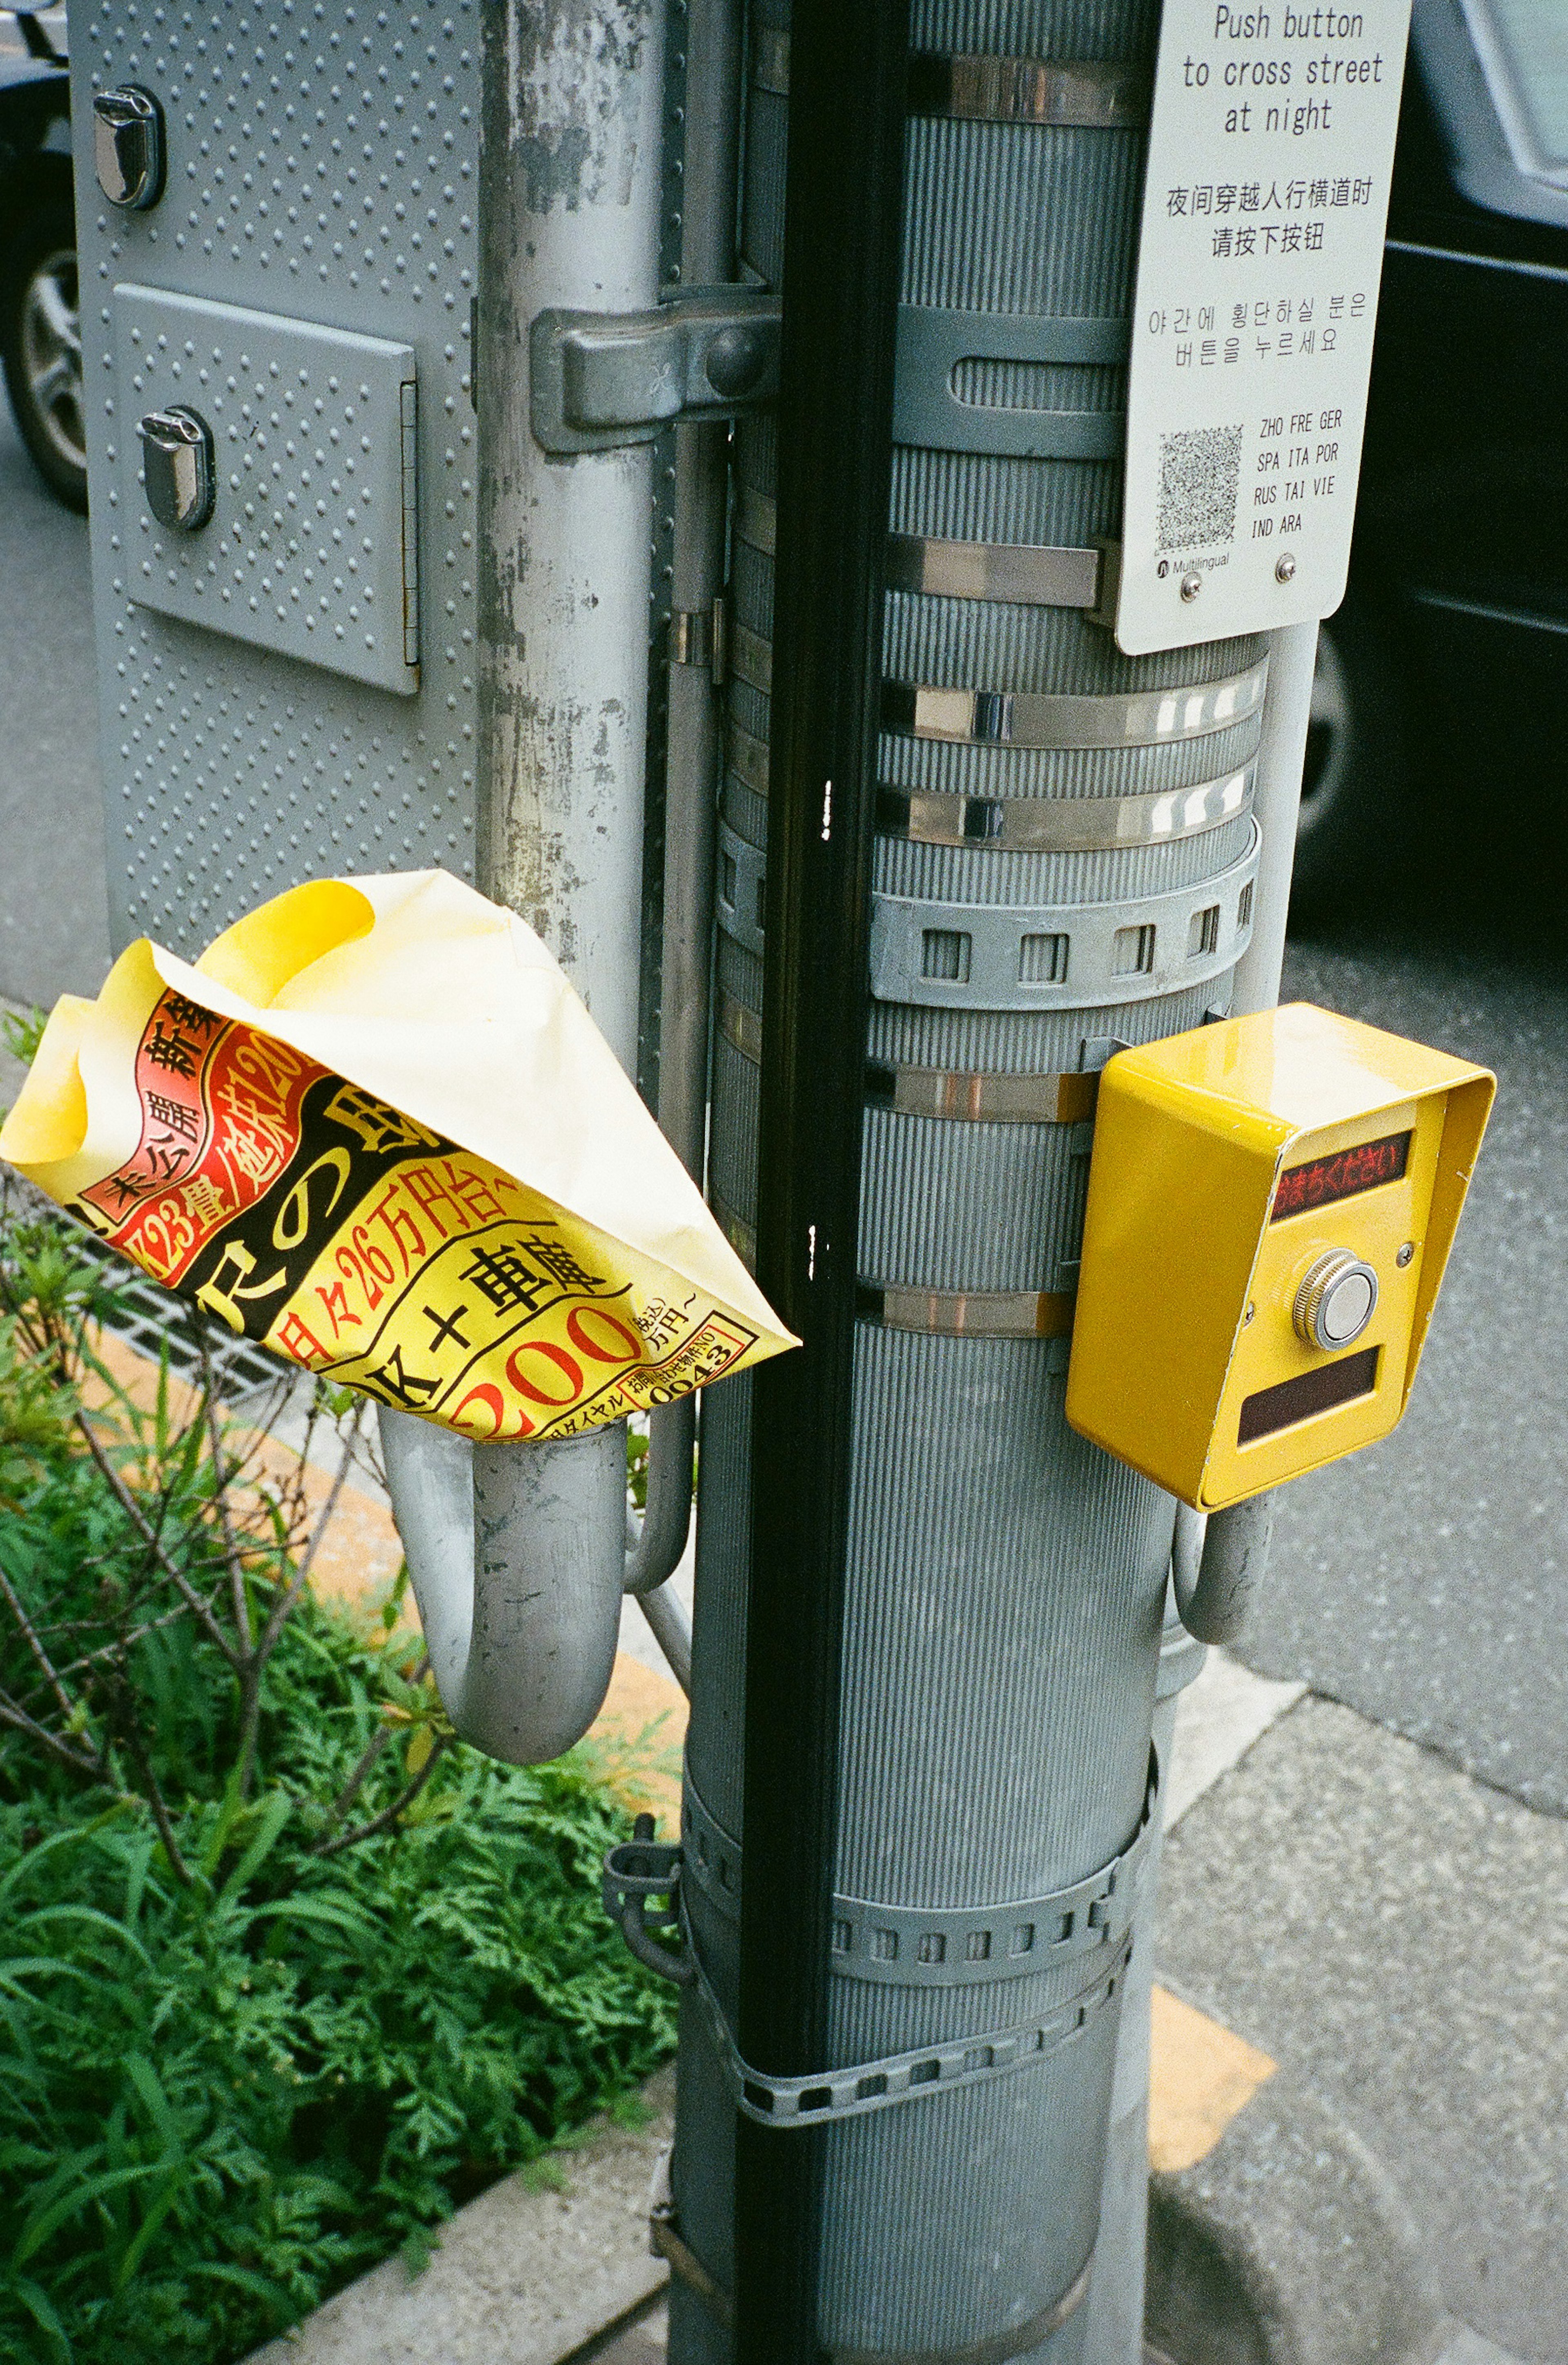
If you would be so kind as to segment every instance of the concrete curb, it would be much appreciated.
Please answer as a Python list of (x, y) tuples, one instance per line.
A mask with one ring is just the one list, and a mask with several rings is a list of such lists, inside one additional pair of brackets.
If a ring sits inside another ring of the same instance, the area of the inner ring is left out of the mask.
[(1300, 2082), (1281, 2069), (1249, 2102), (1211, 2152), (1191, 2168), (1151, 2176), (1147, 2321), (1149, 2342), (1182, 2365), (1434, 2365), (1454, 2330), (1422, 2270), (1417, 2229), (1385, 2171), (1367, 2147)]
[(246, 2365), (554, 2365), (639, 2307), (664, 2286), (668, 2269), (647, 2250), (647, 2203), (653, 2167), (673, 2127), (674, 2072), (666, 2068), (644, 2089), (649, 2124), (631, 2131), (601, 2119), (573, 2146), (550, 2157), (562, 2188), (551, 2189), (515, 2174), (498, 2183), (446, 2223), (427, 2269), (412, 2281), (399, 2259), (387, 2260), (343, 2290), (289, 2333), (254, 2351)]

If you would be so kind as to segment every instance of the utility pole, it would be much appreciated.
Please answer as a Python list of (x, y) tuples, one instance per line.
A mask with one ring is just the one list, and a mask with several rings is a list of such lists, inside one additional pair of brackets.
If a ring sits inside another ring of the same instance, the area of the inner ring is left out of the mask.
[[(478, 1745), (528, 1757), (565, 1746), (591, 1716), (612, 1657), (624, 1581), (691, 1689), (679, 1866), (663, 1862), (684, 1926), (677, 2144), (653, 2234), (670, 2261), (673, 2365), (1137, 2363), (1152, 1870), (1183, 1643), (1169, 1608), (1199, 1532), (1170, 1494), (1072, 1429), (1065, 1409), (1098, 1092), (1111, 1059), (1276, 1000), (1316, 622), (1343, 588), (1407, 0), (1364, 0), (1386, 77), (1334, 99), (1339, 178), (1297, 168), (1290, 109), (1224, 97), (1215, 14), (1192, 0), (461, 0), (438, 17), (321, 7), (293, 47), (209, 0), (174, 22), (100, 9), (72, 44), (84, 309), (95, 586), (114, 926), (190, 950), (277, 889), (319, 874), (442, 864), (537, 925), (627, 1065), (658, 1001), (660, 1120), (802, 1348), (704, 1399), (693, 1634), (661, 1592), (689, 1519), (690, 1405), (655, 1414), (647, 1524), (627, 1551), (618, 1432), (551, 1448), (469, 1447), (412, 1418), (388, 1430), (398, 1516), (454, 1633), (487, 1635)], [(663, 847), (644, 790), (653, 548), (667, 551), (667, 791)], [(1194, 1630), (1220, 1631), (1208, 1566), (1267, 1519), (1231, 1495), (1182, 1597)], [(211, 481), (184, 507), (174, 476), (199, 443)], [(653, 876), (664, 880), (662, 943), (636, 940)], [(680, 216), (681, 284), (660, 286), (661, 241)]]

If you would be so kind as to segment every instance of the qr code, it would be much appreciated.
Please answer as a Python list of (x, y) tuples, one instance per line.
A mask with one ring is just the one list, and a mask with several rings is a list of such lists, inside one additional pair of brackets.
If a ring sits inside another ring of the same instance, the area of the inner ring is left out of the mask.
[(1158, 530), (1159, 546), (1168, 551), (1231, 541), (1234, 535), (1239, 488), (1243, 426), (1238, 425), (1175, 432), (1161, 435)]

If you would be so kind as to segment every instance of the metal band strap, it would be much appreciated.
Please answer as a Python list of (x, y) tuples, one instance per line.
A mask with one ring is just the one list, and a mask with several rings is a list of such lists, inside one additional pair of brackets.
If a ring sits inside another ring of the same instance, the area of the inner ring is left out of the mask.
[(718, 824), (719, 866), (717, 900), (719, 925), (738, 943), (760, 958), (763, 953), (762, 898), (766, 874), (766, 853), (737, 834), (722, 818)]
[[(1098, 1089), (1098, 1073), (1077, 1070), (1037, 1074), (946, 1070), (868, 1060), (866, 1071), (867, 1105), (898, 1114), (953, 1121), (1027, 1124), (1080, 1124), (1093, 1118)], [(763, 1055), (760, 1015), (721, 987), (716, 990), (715, 1015), (718, 1033), (737, 1053), (756, 1066)]]
[(716, 1021), (719, 1033), (740, 1055), (755, 1065), (761, 1065), (762, 1023), (759, 1014), (721, 987), (716, 990)]
[(755, 88), (786, 98), (789, 95), (790, 42), (788, 29), (761, 25), (753, 20), (750, 28), (750, 79)]
[(674, 2276), (703, 2299), (722, 2328), (731, 2332), (734, 2327), (734, 2304), (730, 2294), (718, 2283), (681, 2236), (677, 2222), (673, 2203), (667, 2202), (655, 2206), (649, 2214), (649, 2239), (651, 2250), (666, 2260)]
[(954, 390), (954, 374), (964, 360), (1077, 366), (1126, 364), (1129, 350), (1129, 324), (1125, 317), (1075, 317), (969, 312), (907, 305), (899, 307), (896, 324), (893, 437), (901, 444), (972, 453), (1071, 459), (1110, 458), (1122, 454), (1126, 434), (1126, 409), (1041, 409), (962, 400)]
[(776, 555), (777, 527), (777, 504), (774, 498), (744, 484), (739, 492), (735, 521), (735, 532), (739, 540), (770, 558)]
[(1016, 604), (1092, 610), (1099, 606), (1107, 544), (1083, 547), (974, 543), (890, 532), (886, 544), (885, 588), (902, 592)]
[[(1108, 557), (1113, 559), (1119, 546), (1107, 542), (1086, 547), (978, 543), (890, 532), (886, 544), (885, 583), (890, 590), (1001, 602), (1092, 610), (1100, 604)], [(773, 498), (746, 485), (740, 489), (735, 518), (736, 539), (771, 559), (777, 553), (777, 504)]]
[(769, 754), (767, 744), (745, 729), (732, 717), (729, 723), (727, 748), (728, 767), (743, 783), (759, 796), (766, 798), (768, 792)]
[[(1088, 2292), (1093, 2265), (1092, 2252), (1090, 2260), (1060, 2297), (1019, 2325), (1004, 2332), (969, 2344), (938, 2350), (910, 2351), (864, 2350), (828, 2347), (823, 2350), (829, 2365), (1005, 2365), (1012, 2357), (1027, 2354), (1067, 2322)], [(714, 2279), (680, 2234), (672, 2202), (657, 2204), (649, 2216), (650, 2248), (667, 2261), (673, 2275), (703, 2300), (720, 2326), (728, 2332), (734, 2329), (734, 2304), (731, 2296)]]
[(713, 666), (718, 644), (713, 610), (705, 609), (695, 611), (674, 610), (670, 619), (669, 660), (672, 664), (709, 668)]
[(1065, 2002), (1023, 2023), (887, 2057), (846, 2068), (796, 2077), (775, 2077), (747, 2064), (737, 2048), (692, 1938), (684, 1905), (681, 1913), (684, 1939), (692, 1959), (695, 1990), (706, 2012), (721, 2068), (736, 2108), (758, 2124), (780, 2127), (816, 2125), (858, 2116), (944, 2091), (986, 2083), (1019, 2069), (1043, 2063), (1080, 2035), (1091, 2018), (1113, 2000), (1132, 1952), (1130, 1930), (1090, 1983)]
[(1070, 2286), (1058, 2298), (1021, 2324), (1003, 2332), (969, 2343), (935, 2350), (913, 2351), (881, 2351), (829, 2348), (826, 2353), (831, 2365), (1006, 2365), (1010, 2359), (1030, 2353), (1067, 2322), (1088, 2293), (1092, 2271), (1093, 2253)]
[(1243, 852), (1223, 872), (1182, 888), (1116, 902), (1014, 905), (939, 901), (873, 891), (870, 945), (871, 991), (878, 1000), (934, 1007), (1002, 1010), (1047, 1007), (1091, 1008), (1137, 1001), (1204, 984), (1236, 964), (1249, 939), (1261, 833), (1253, 816)]
[[(917, 51), (911, 56), (907, 109), (912, 116), (1053, 128), (1135, 129), (1148, 124), (1150, 95), (1148, 75), (1128, 65), (1103, 60), (1069, 61)], [(751, 80), (755, 87), (786, 98), (790, 89), (790, 37), (787, 30), (753, 23), (751, 29)]]
[[(1134, 1836), (1114, 1859), (1078, 1882), (1039, 1896), (982, 1907), (941, 1909), (891, 1906), (836, 1894), (832, 1902), (833, 1974), (876, 1984), (930, 1987), (984, 1985), (1048, 1970), (1063, 1960), (1114, 1945), (1132, 1924), (1139, 1879), (1154, 1836), (1159, 1789), (1158, 1762), (1151, 1754), (1143, 1810)], [(683, 1773), (681, 1884), (690, 1883), (727, 1919), (739, 1918), (743, 1888), (743, 1849), (704, 1805), (687, 1765)]]
[(728, 665), (733, 676), (765, 695), (771, 695), (771, 642), (749, 627), (737, 622), (732, 624), (729, 634)]
[(1077, 1125), (1093, 1118), (1099, 1079), (1097, 1074), (1070, 1071), (1037, 1075), (955, 1071), (869, 1061), (867, 1070), (868, 1105), (898, 1114), (965, 1122)]
[(856, 1295), (856, 1318), (889, 1328), (944, 1336), (1056, 1339), (1070, 1335), (1075, 1299), (1070, 1293), (1037, 1292), (940, 1292), (904, 1287), (887, 1287), (858, 1282)]
[(1077, 853), (1170, 843), (1206, 832), (1251, 810), (1256, 766), (1250, 766), (1182, 790), (1102, 799), (1021, 798), (997, 799), (882, 788), (879, 792), (876, 826), (879, 834), (924, 844), (1036, 853)]
[(748, 1271), (755, 1273), (756, 1258), (756, 1236), (755, 1227), (732, 1210), (710, 1185), (708, 1195), (710, 1208), (728, 1241)]
[(1161, 745), (1203, 736), (1247, 720), (1260, 712), (1267, 676), (1267, 659), (1243, 671), (1210, 683), (1163, 690), (1143, 690), (1096, 695), (1059, 695), (936, 687), (894, 680), (883, 683), (881, 726), (891, 733), (957, 744), (1000, 745), (1036, 749), (1116, 747)]
[(1148, 74), (1133, 66), (1109, 61), (1062, 61), (969, 54), (913, 53), (909, 62), (909, 113), (913, 116), (1055, 128), (1137, 129), (1148, 124), (1151, 95)]

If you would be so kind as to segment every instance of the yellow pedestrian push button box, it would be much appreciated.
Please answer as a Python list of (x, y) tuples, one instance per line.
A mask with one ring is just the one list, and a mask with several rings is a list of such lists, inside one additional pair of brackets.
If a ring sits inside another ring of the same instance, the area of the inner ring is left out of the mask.
[(1101, 1077), (1066, 1405), (1070, 1425), (1199, 1510), (1221, 1509), (1384, 1437), (1403, 1415), (1495, 1089), (1489, 1071), (1308, 1004), (1295, 1004), (1211, 1026), (1114, 1057)]

